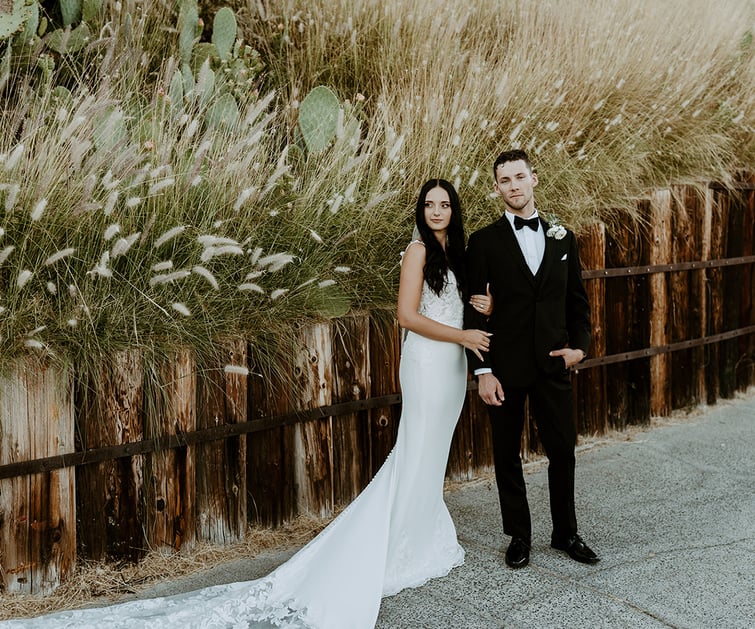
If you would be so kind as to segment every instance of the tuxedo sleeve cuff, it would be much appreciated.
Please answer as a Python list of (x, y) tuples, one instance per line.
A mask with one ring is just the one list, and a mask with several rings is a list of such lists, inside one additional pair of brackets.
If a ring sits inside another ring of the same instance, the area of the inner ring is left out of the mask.
[(492, 369), (490, 368), (486, 368), (482, 367), (484, 368), (479, 368), (474, 370), (474, 376), (478, 376), (483, 374), (492, 373)]

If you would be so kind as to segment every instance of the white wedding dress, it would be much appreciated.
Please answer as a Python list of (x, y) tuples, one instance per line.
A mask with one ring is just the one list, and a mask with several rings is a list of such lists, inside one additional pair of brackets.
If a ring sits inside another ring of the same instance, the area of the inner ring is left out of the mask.
[[(290, 559), (267, 576), (257, 580), (216, 586), (176, 596), (128, 602), (107, 607), (62, 612), (37, 618), (0, 622), (0, 627), (23, 627), (27, 629), (84, 629), (149, 628), (160, 629), (276, 627), (295, 629), (369, 629), (375, 626), (382, 597), (444, 575), (464, 562), (464, 551), (458, 543), (455, 528), (443, 499), (443, 483), (452, 436), (463, 404), (466, 387), (466, 357), (459, 344), (434, 341), (408, 331), (403, 345), (400, 370), (403, 405), (396, 445), (370, 484), (331, 524)], [(461, 328), (463, 308), (453, 274), (449, 271), (449, 281), (439, 297), (424, 284), (419, 312), (437, 321)]]

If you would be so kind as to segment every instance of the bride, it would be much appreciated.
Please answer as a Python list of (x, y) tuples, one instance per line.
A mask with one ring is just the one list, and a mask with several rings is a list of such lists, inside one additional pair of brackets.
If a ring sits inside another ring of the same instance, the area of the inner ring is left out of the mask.
[[(0, 622), (0, 627), (23, 627), (27, 629), (92, 628), (177, 629), (223, 627), (283, 627), (291, 629), (370, 629), (376, 624), (382, 597), (444, 575), (464, 561), (464, 551), (458, 543), (455, 528), (443, 499), (443, 484), (451, 440), (465, 398), (467, 369), (464, 347), (478, 354), (489, 349), (488, 333), (478, 330), (462, 330), (465, 242), (459, 198), (451, 183), (435, 178), (422, 185), (414, 216), (419, 237), (410, 243), (403, 255), (398, 300), (398, 322), (406, 331), (400, 366), (403, 407), (395, 446), (370, 484), (334, 521), (289, 560), (262, 579), (217, 586), (170, 597), (133, 601), (107, 607), (62, 612), (37, 618)], [(479, 311), (489, 315), (492, 308), (489, 296), (474, 295), (470, 302)]]

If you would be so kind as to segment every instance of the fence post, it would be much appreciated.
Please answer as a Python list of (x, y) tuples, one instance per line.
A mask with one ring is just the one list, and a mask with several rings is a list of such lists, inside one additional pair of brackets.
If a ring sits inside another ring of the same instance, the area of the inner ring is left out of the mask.
[[(193, 447), (180, 447), (147, 454), (144, 467), (145, 483), (145, 523), (147, 542), (150, 548), (165, 546), (178, 550), (191, 547), (196, 538), (195, 506), (196, 502), (195, 451)], [(146, 409), (145, 418), (146, 431), (151, 438), (193, 431), (196, 427), (196, 363), (193, 349), (183, 348), (157, 360), (156, 372), (161, 391), (153, 391), (153, 404)]]
[[(196, 448), (197, 514), (197, 534), (200, 539), (221, 544), (230, 544), (245, 538), (247, 520), (246, 435), (240, 435), (222, 440), (198, 444)], [(246, 342), (242, 340), (220, 341), (214, 356), (203, 362), (197, 373), (197, 429), (210, 428), (217, 425), (245, 422), (247, 415), (247, 377), (244, 372), (247, 364)]]
[[(369, 391), (369, 314), (362, 313), (340, 319), (332, 324), (334, 379), (333, 394), (335, 403), (366, 399)], [(335, 419), (332, 427), (333, 443), (333, 465), (334, 499), (336, 504), (346, 504), (356, 497), (370, 480), (368, 411), (360, 411)]]
[[(65, 580), (76, 562), (76, 536), (75, 475), (73, 469), (67, 468), (0, 480), (0, 591), (35, 594), (48, 594)], [(20, 361), (0, 378), (0, 464), (25, 461), (74, 451), (74, 411), (71, 372), (45, 365), (32, 360)]]
[[(669, 264), (671, 255), (671, 192), (667, 189), (654, 191), (651, 196), (650, 264)], [(668, 301), (666, 273), (655, 273), (650, 276), (650, 346), (664, 346), (669, 342), (668, 327)], [(667, 416), (671, 409), (671, 400), (669, 382), (669, 358), (667, 354), (660, 354), (650, 357), (650, 411), (653, 416)]]
[[(295, 514), (295, 499), (292, 466), (293, 438), (294, 426), (284, 426), (249, 434), (247, 440), (247, 515), (250, 521), (260, 526), (273, 527), (291, 519)], [(293, 382), (290, 370), (291, 366), (287, 359), (290, 355), (286, 349), (286, 360), (281, 355), (275, 358), (275, 367), (268, 370), (260, 370), (255, 361), (250, 359), (251, 371), (248, 383), (248, 420), (260, 419), (292, 411), (290, 399)], [(249, 354), (253, 356), (254, 348), (250, 346)]]
[[(576, 385), (575, 405), (579, 434), (605, 433), (608, 425), (608, 410), (605, 377), (605, 366), (577, 372), (573, 379)], [(606, 280), (602, 278), (586, 280), (585, 285), (591, 312), (591, 344), (588, 355), (593, 357), (606, 355), (606, 323), (605, 288)], [(606, 268), (606, 227), (604, 223), (593, 223), (579, 236), (580, 248), (580, 258), (583, 268), (595, 269)]]
[[(332, 439), (331, 428), (332, 418), (328, 417), (294, 425), (294, 480), (298, 513), (309, 513), (324, 517), (332, 514), (333, 504), (332, 462), (331, 457)], [(292, 397), (292, 404), (297, 411), (331, 404), (333, 397), (332, 344), (329, 323), (314, 323), (302, 328), (297, 336), (297, 345), (294, 358), (294, 371), (295, 393)]]
[[(713, 190), (707, 186), (698, 200), (701, 216), (701, 232), (699, 244), (701, 261), (706, 261), (712, 259), (712, 234), (713, 212)], [(700, 300), (700, 315), (699, 326), (696, 331), (697, 336), (704, 337), (709, 333), (709, 303), (710, 297), (709, 290), (708, 271), (702, 269), (695, 274), (696, 291)], [(700, 360), (694, 380), (694, 385), (697, 399), (701, 402), (710, 402), (710, 394), (707, 389), (706, 367), (710, 360), (710, 346), (700, 348), (698, 356)]]
[[(393, 394), (399, 391), (400, 328), (393, 317), (377, 316), (373, 314), (370, 320), (370, 357), (371, 395), (374, 397)], [(370, 409), (370, 447), (371, 477), (380, 469), (395, 443), (401, 411), (400, 404), (387, 407)]]
[[(83, 556), (95, 560), (102, 560), (108, 557), (135, 561), (145, 552), (145, 540), (143, 528), (143, 455), (84, 465), (76, 468), (76, 475), (79, 548)], [(77, 424), (78, 449), (82, 450), (123, 444), (144, 439), (142, 407), (143, 403), (143, 358), (140, 350), (124, 350), (102, 358), (96, 368), (79, 375), (77, 398), (78, 415)]]

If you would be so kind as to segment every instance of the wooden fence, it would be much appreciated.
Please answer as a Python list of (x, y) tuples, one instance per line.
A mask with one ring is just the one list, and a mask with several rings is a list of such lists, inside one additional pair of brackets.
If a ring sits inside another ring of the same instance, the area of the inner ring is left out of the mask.
[[(359, 313), (335, 321), (316, 324), (296, 331), (292, 360), (279, 368), (288, 376), (272, 383), (257, 376), (245, 341), (219, 341), (217, 355), (201, 364), (188, 348), (155, 362), (135, 351), (119, 352), (94, 372), (83, 374), (57, 370), (37, 362), (24, 362), (0, 380), (0, 588), (5, 591), (46, 592), (65, 580), (79, 557), (136, 560), (151, 548), (189, 549), (198, 539), (227, 544), (243, 538), (248, 522), (272, 527), (304, 511), (324, 516), (359, 493), (385, 459), (395, 439), (401, 403), (398, 379), (399, 329), (390, 317)], [(573, 375), (576, 417), (581, 435), (648, 422), (654, 416), (727, 397), (755, 383), (755, 246), (755, 186), (743, 185), (738, 189), (680, 187), (658, 191), (640, 205), (643, 226), (611, 230), (598, 223), (579, 235), (585, 281), (593, 311), (593, 344), (588, 358)], [(457, 428), (448, 465), (449, 478), (470, 479), (493, 468), (487, 413), (469, 380), (470, 391)], [(538, 448), (535, 428), (529, 425), (522, 443), (525, 457)], [(249, 365), (249, 375), (225, 365)]]

